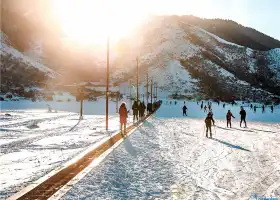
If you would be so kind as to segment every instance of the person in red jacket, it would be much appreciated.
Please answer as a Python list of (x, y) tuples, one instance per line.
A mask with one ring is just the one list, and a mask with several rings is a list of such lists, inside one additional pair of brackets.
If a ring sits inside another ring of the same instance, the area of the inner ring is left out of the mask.
[[(126, 104), (123, 102), (120, 107), (119, 109), (120, 121), (120, 130), (122, 135), (126, 134), (126, 126), (128, 114), (127, 114), (128, 112), (127, 111)], [(124, 125), (124, 131), (122, 128)]]
[(231, 129), (231, 117), (235, 118), (232, 114), (230, 110), (229, 109), (226, 115), (227, 124), (227, 128), (229, 124)]

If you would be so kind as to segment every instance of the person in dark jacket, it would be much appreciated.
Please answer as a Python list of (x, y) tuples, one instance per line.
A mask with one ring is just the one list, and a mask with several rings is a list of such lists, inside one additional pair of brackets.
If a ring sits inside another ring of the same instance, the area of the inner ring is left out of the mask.
[(147, 109), (149, 113), (152, 113), (152, 104), (150, 103), (147, 104)]
[(140, 118), (142, 118), (144, 117), (144, 115), (146, 107), (143, 101), (141, 104), (140, 102), (139, 110), (140, 116), (139, 114)]
[(251, 111), (253, 109), (253, 105), (251, 103), (250, 108)]
[(254, 105), (254, 113), (256, 113), (256, 105)]
[[(119, 109), (120, 121), (120, 130), (122, 135), (126, 134), (126, 127), (128, 114), (127, 114), (128, 112), (126, 106), (127, 105), (123, 102), (120, 107)], [(124, 126), (124, 131), (123, 129)]]
[(247, 127), (246, 122), (246, 112), (242, 106), (241, 105), (240, 117), (241, 115), (240, 128), (243, 121), (244, 121), (245, 125), (245, 129)]
[(225, 108), (225, 102), (223, 105), (223, 108)]
[(207, 106), (205, 104), (204, 108), (204, 112), (207, 112)]
[(133, 122), (135, 122), (135, 120), (138, 121), (139, 107), (137, 100), (136, 102), (135, 100), (132, 107), (133, 113)]
[(187, 116), (187, 108), (185, 104), (182, 109), (183, 109), (183, 116)]
[(207, 115), (206, 119), (205, 117), (206, 131), (206, 137), (208, 137), (208, 129), (210, 133), (210, 138), (212, 138), (212, 130), (211, 129), (212, 125), (212, 121), (214, 126), (215, 122), (213, 118), (213, 114), (209, 112)]
[(271, 107), (271, 113), (273, 113), (274, 108), (272, 104)]
[(262, 113), (266, 112), (265, 111), (265, 106), (263, 104), (262, 109)]
[(231, 129), (231, 117), (235, 118), (232, 114), (230, 110), (229, 109), (226, 116), (227, 124), (227, 128), (229, 124)]

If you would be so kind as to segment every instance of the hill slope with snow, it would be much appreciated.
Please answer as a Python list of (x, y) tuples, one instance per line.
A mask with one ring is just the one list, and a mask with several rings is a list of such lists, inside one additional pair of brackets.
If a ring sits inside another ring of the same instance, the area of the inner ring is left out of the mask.
[[(157, 17), (141, 27), (141, 31), (132, 38), (127, 41), (125, 48), (122, 48), (122, 53), (117, 55), (115, 61), (117, 64), (115, 71), (114, 77), (131, 78), (135, 75), (135, 57), (139, 55), (140, 63), (140, 73), (144, 82), (145, 73), (148, 71), (150, 76), (156, 81), (161, 89), (169, 92), (169, 94), (186, 96), (192, 94), (197, 94), (208, 97), (225, 96), (247, 96), (251, 98), (265, 96), (272, 94), (280, 95), (280, 85), (279, 72), (280, 68), (279, 53), (279, 49), (275, 49), (268, 51), (258, 51), (229, 42), (201, 28), (195, 26), (185, 21), (181, 21), (177, 19), (165, 17)], [(135, 47), (132, 41), (138, 38), (142, 39), (137, 41), (139, 44)]]
[(42, 82), (47, 79), (53, 79), (60, 75), (53, 70), (23, 54), (14, 48), (11, 44), (8, 38), (5, 34), (1, 32), (1, 44), (0, 48), (1, 62), (1, 93), (10, 92), (12, 88), (20, 88), (36, 86), (38, 82)]
[[(110, 68), (112, 75), (111, 82), (123, 83), (135, 78), (136, 57), (139, 56), (140, 78), (141, 82), (145, 84), (146, 71), (157, 85), (164, 95), (193, 97), (198, 95), (206, 98), (221, 96), (227, 98), (234, 96), (241, 97), (257, 98), (261, 99), (271, 94), (280, 96), (280, 48), (267, 51), (256, 50), (230, 42), (208, 31), (185, 17), (159, 16), (151, 18), (132, 35), (120, 41), (116, 48), (112, 47), (111, 51)], [(40, 52), (42, 63), (47, 63), (49, 68), (31, 59), (39, 54), (32, 46), (28, 47), (24, 55), (14, 49), (1, 40), (1, 54), (6, 60), (1, 66), (3, 77), (11, 77), (19, 83), (30, 86), (31, 82), (45, 79), (47, 74), (53, 77), (58, 70), (62, 75), (62, 79), (73, 82), (78, 80), (72, 76), (74, 74), (84, 81), (105, 79), (106, 52), (94, 50), (74, 49), (66, 51), (67, 44), (59, 44), (59, 53), (54, 56), (49, 47), (54, 48), (54, 40), (52, 44), (43, 38), (39, 38), (46, 45), (40, 47)], [(17, 62), (11, 65), (9, 64), (11, 58)], [(8, 37), (14, 38), (14, 34), (10, 31)]]

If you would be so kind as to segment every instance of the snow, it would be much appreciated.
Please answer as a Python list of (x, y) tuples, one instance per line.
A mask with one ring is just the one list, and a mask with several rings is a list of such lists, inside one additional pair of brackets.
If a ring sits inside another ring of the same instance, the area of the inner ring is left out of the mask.
[(269, 59), (271, 62), (270, 66), (269, 64), (270, 69), (276, 73), (276, 77), (280, 82), (280, 48), (275, 48), (277, 49), (273, 49), (267, 52)]
[[(149, 72), (149, 76), (153, 77), (153, 81), (157, 83), (159, 87), (164, 87), (165, 92), (166, 91), (174, 91), (174, 93), (188, 94), (192, 92), (196, 88), (193, 82), (197, 82), (197, 80), (191, 77), (189, 73), (180, 63), (180, 61), (176, 60), (170, 60), (167, 64), (167, 65), (160, 68), (155, 68), (154, 70), (150, 70)], [(184, 92), (187, 88), (188, 92)]]
[(238, 80), (237, 83), (243, 85), (251, 85), (247, 82), (242, 80)]
[(214, 66), (215, 68), (222, 76), (227, 77), (236, 78), (235, 75), (224, 69), (218, 65), (209, 60), (204, 61), (209, 65)]
[(220, 43), (226, 44), (228, 45), (235, 46), (240, 48), (244, 48), (243, 46), (233, 43), (227, 41), (221, 38), (216, 35), (209, 32), (201, 28), (197, 28), (199, 27), (196, 28), (203, 32), (209, 35), (219, 42)]
[[(91, 146), (109, 137), (119, 130), (119, 117), (116, 113), (116, 103), (110, 101), (109, 108), (109, 130), (105, 131), (105, 100), (101, 99), (96, 102), (85, 102), (84, 109), (84, 119), (79, 122), (79, 102), (33, 102), (29, 101), (9, 102), (1, 102), (0, 127), (0, 199), (10, 196), (51, 171), (60, 167), (65, 163), (84, 151)], [(54, 109), (58, 109), (57, 113), (53, 112), (51, 113), (47, 112), (47, 103)], [(128, 121), (130, 125), (132, 121), (130, 114)], [(125, 99), (128, 107), (132, 104)], [(4, 116), (5, 112), (11, 114), (11, 116)]]
[[(280, 197), (280, 139), (279, 135), (280, 121), (278, 108), (275, 115), (267, 113), (263, 114), (258, 111), (254, 114), (247, 110), (248, 118), (248, 128), (240, 128), (237, 120), (233, 119), (233, 129), (225, 128), (224, 114), (229, 107), (237, 117), (238, 106), (233, 107), (227, 105), (226, 109), (214, 105), (214, 116), (223, 116), (221, 120), (216, 120), (216, 126), (213, 130), (213, 139), (204, 138), (204, 121), (200, 118), (205, 115), (195, 103), (186, 102), (189, 107), (189, 117), (181, 118), (181, 110), (182, 102), (176, 106), (163, 105), (156, 114), (133, 133), (101, 163), (92, 170), (69, 190), (62, 198), (67, 200), (78, 199), (174, 199), (201, 199), (217, 200), (238, 199), (242, 200), (249, 199), (254, 193), (259, 196)], [(268, 117), (278, 123), (255, 121), (253, 115), (259, 116), (255, 118), (265, 120)], [(222, 115), (218, 115), (217, 111), (221, 111)]]
[(7, 55), (11, 54), (13, 58), (20, 60), (29, 66), (31, 66), (40, 70), (41, 71), (48, 73), (49, 76), (52, 77), (56, 77), (57, 73), (51, 69), (38, 62), (37, 62), (22, 54), (22, 53), (15, 49), (11, 47), (6, 44), (5, 45), (4, 38), (2, 41), (2, 37), (4, 37), (4, 35), (1, 31), (1, 39), (0, 52), (1, 56), (6, 55)]

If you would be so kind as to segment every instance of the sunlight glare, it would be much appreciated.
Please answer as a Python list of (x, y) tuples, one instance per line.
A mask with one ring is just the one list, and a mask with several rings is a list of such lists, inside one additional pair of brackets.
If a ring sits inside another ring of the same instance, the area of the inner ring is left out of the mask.
[(112, 0), (65, 0), (53, 0), (52, 3), (54, 12), (61, 24), (63, 30), (68, 36), (70, 38), (82, 43), (87, 44), (91, 43), (104, 44), (109, 36), (112, 42), (116, 42), (120, 39), (131, 33), (136, 26), (139, 25), (145, 16), (145, 12), (142, 11), (135, 5), (129, 1), (123, 0), (114, 1)]

